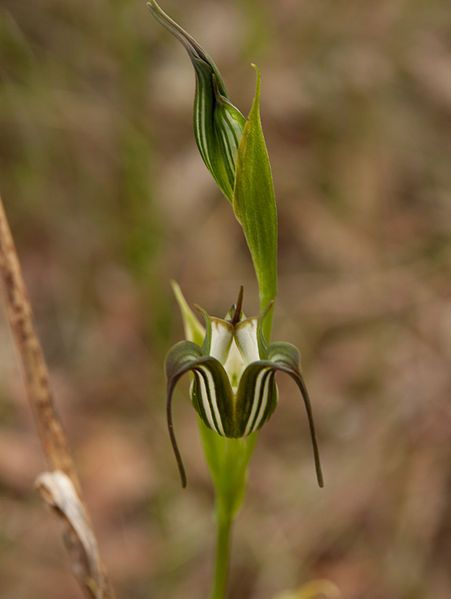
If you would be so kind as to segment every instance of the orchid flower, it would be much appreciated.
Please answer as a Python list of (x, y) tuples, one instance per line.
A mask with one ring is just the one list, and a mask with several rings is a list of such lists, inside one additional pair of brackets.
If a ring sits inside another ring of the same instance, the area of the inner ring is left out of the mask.
[(317, 441), (309, 395), (299, 368), (299, 353), (296, 346), (283, 342), (266, 343), (261, 325), (264, 314), (259, 317), (246, 317), (242, 311), (243, 291), (241, 287), (238, 299), (223, 319), (211, 316), (200, 308), (205, 321), (205, 333), (202, 346), (188, 340), (179, 342), (170, 350), (166, 359), (167, 393), (167, 416), (169, 433), (180, 473), (182, 486), (186, 486), (186, 475), (174, 431), (172, 413), (172, 399), (176, 384), (183, 375), (189, 372), (194, 374), (190, 391), (192, 404), (205, 425), (223, 437), (234, 438), (246, 437), (260, 429), (272, 414), (277, 404), (278, 392), (275, 377), (277, 372), (287, 373), (297, 384), (306, 408), (311, 437), (318, 484), (323, 487), (323, 482)]

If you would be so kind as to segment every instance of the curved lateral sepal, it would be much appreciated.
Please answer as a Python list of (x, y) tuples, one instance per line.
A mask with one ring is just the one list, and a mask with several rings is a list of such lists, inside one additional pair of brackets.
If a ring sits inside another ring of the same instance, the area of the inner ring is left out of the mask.
[(300, 391), (306, 410), (311, 438), (316, 473), (319, 486), (323, 487), (324, 483), (320, 459), (319, 450), (310, 398), (307, 388), (299, 368), (299, 353), (297, 349), (294, 345), (283, 342), (275, 342), (269, 345), (268, 355), (268, 359), (278, 371), (284, 372), (290, 376), (296, 383)]
[(172, 414), (172, 400), (175, 387), (182, 376), (188, 372), (194, 372), (193, 402), (195, 408), (205, 425), (224, 436), (228, 436), (232, 427), (232, 415), (233, 393), (226, 373), (220, 362), (214, 358), (203, 355), (202, 349), (194, 343), (189, 341), (181, 341), (172, 347), (167, 356), (165, 365), (167, 382), (167, 419), (169, 435), (179, 470), (182, 486), (186, 488), (187, 480), (186, 473), (176, 439), (174, 430)]

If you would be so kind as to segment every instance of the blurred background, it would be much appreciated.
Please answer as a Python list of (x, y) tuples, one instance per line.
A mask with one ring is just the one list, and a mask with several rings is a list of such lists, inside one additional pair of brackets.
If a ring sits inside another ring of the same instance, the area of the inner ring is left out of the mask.
[[(319, 431), (327, 487), (316, 487), (305, 415), (292, 383), (281, 379), (279, 408), (262, 432), (250, 470), (248, 495), (236, 526), (230, 597), (266, 599), (320, 577), (339, 586), (344, 599), (449, 599), (451, 595), (451, 455), (450, 451), (451, 277), (451, 10), (446, 0), (347, 0), (229, 0), (162, 0), (163, 7), (200, 41), (219, 65), (234, 103), (247, 113), (254, 92), (254, 73), (248, 64), (256, 61), (263, 73), (262, 115), (274, 173), (280, 220), (280, 289), (274, 335), (300, 346)], [(141, 598), (207, 597), (213, 558), (212, 489), (200, 447), (194, 414), (181, 388), (174, 417), (191, 484), (182, 492), (165, 428), (163, 362), (167, 349), (183, 336), (181, 321), (168, 282), (178, 279), (189, 301), (202, 304), (211, 314), (224, 314), (244, 282), (247, 314), (257, 311), (256, 285), (240, 230), (198, 155), (192, 132), (193, 71), (183, 48), (149, 15), (144, 2), (133, 0), (38, 0), (0, 0), (0, 186), (26, 275), (61, 414), (74, 451), (105, 559), (120, 597)], [(59, 526), (32, 489), (36, 475), (45, 468), (4, 314), (0, 313), (0, 596), (10, 599), (75, 599), (80, 597), (61, 543)]]

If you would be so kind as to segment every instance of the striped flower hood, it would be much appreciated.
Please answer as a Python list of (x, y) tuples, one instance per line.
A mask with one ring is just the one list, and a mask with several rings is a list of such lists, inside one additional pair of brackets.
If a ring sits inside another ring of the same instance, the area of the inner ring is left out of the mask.
[(148, 5), (155, 18), (176, 38), (181, 42), (188, 54), (193, 66), (196, 78), (196, 87), (193, 118), (195, 139), (200, 153), (205, 164), (228, 201), (232, 203), (235, 182), (238, 148), (242, 137), (246, 119), (237, 107), (233, 105), (229, 98), (224, 81), (214, 61), (195, 39), (168, 15), (161, 8), (155, 0), (149, 0)]
[(285, 372), (296, 382), (306, 409), (312, 442), (318, 481), (322, 487), (322, 477), (315, 429), (309, 395), (299, 368), (299, 352), (292, 344), (282, 342), (266, 343), (262, 330), (264, 316), (247, 318), (242, 311), (243, 291), (241, 287), (238, 299), (224, 319), (212, 317), (205, 311), (200, 309), (205, 321), (205, 334), (203, 344), (199, 345), (191, 341), (182, 341), (173, 346), (166, 359), (167, 395), (167, 413), (169, 433), (179, 467), (183, 486), (186, 486), (186, 476), (175, 436), (172, 415), (172, 399), (176, 384), (185, 373), (191, 372), (193, 376), (190, 392), (193, 406), (206, 426), (222, 436), (232, 438), (246, 437), (259, 430), (270, 417), (277, 405), (278, 395), (275, 377), (278, 372)]

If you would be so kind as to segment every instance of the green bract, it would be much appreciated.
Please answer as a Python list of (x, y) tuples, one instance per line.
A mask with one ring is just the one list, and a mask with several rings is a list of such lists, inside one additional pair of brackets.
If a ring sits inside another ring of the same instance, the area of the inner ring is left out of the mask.
[[(242, 227), (252, 258), (258, 282), (260, 297), (260, 309), (262, 312), (277, 295), (277, 245), (278, 241), (277, 224), (277, 211), (270, 163), (261, 124), (260, 113), (260, 99), (261, 77), (257, 69), (257, 85), (255, 97), (243, 132), (243, 136), (239, 147), (233, 205), (235, 214)], [(271, 310), (266, 320), (263, 324), (265, 335), (269, 338), (271, 326)]]
[(186, 486), (186, 476), (174, 433), (172, 417), (172, 399), (175, 386), (181, 377), (189, 371), (194, 375), (191, 387), (191, 397), (193, 405), (205, 425), (223, 437), (232, 438), (246, 437), (260, 429), (276, 408), (278, 394), (275, 378), (276, 372), (283, 372), (292, 377), (298, 386), (305, 404), (310, 430), (318, 482), (321, 487), (323, 482), (313, 417), (309, 396), (299, 368), (299, 352), (293, 345), (281, 342), (266, 344), (261, 328), (262, 318), (246, 318), (242, 311), (243, 292), (242, 287), (238, 299), (224, 319), (212, 317), (203, 311), (206, 329), (202, 345), (189, 341), (181, 341), (171, 349), (166, 359), (168, 428), (179, 468), (183, 486)]

